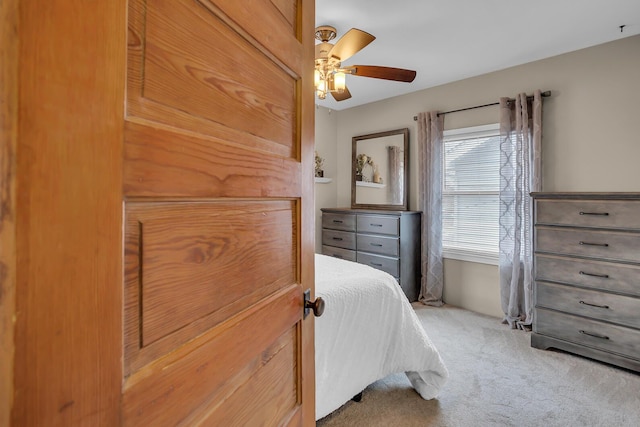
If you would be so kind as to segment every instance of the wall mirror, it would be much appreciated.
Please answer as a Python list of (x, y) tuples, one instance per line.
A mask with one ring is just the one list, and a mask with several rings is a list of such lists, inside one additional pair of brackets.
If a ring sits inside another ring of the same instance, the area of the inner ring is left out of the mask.
[(352, 161), (351, 208), (395, 210), (407, 210), (408, 206), (407, 195), (408, 158), (409, 140), (409, 128), (388, 131), (352, 137)]

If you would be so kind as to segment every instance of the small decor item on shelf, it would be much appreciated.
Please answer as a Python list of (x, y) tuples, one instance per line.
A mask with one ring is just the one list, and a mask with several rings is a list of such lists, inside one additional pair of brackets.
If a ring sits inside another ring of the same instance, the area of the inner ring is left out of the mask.
[(315, 177), (319, 177), (320, 178), (324, 176), (324, 173), (322, 167), (324, 162), (324, 158), (320, 157), (316, 150), (315, 155)]
[(378, 184), (382, 184), (382, 179), (379, 172), (378, 166), (376, 163), (374, 166), (373, 178), (373, 182)]
[(362, 153), (357, 156), (356, 161), (356, 181), (362, 181), (371, 182), (372, 177), (366, 177), (364, 173), (366, 167), (374, 169), (375, 165), (371, 157), (363, 153)]

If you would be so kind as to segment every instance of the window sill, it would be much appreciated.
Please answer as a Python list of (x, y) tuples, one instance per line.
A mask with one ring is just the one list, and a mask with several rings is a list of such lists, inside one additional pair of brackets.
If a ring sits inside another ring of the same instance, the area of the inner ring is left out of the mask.
[(447, 249), (443, 249), (443, 258), (448, 259), (486, 264), (499, 266), (499, 257), (497, 253), (483, 252), (467, 251), (463, 250)]

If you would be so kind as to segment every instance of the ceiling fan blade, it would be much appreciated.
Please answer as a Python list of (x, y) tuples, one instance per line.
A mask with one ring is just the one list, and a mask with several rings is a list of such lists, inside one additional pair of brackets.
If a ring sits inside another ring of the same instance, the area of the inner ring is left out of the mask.
[(375, 38), (374, 36), (361, 30), (354, 28), (352, 28), (339, 39), (335, 44), (333, 48), (329, 51), (328, 56), (330, 57), (334, 56), (338, 58), (340, 62), (344, 61), (371, 43)]
[(416, 71), (404, 69), (388, 67), (363, 65), (354, 65), (352, 66), (344, 67), (344, 69), (349, 70), (352, 75), (397, 81), (404, 82), (412, 82), (416, 76)]
[(332, 91), (330, 92), (333, 97), (336, 101), (342, 101), (351, 98), (352, 96), (349, 91), (345, 86), (344, 92), (340, 93), (336, 91)]

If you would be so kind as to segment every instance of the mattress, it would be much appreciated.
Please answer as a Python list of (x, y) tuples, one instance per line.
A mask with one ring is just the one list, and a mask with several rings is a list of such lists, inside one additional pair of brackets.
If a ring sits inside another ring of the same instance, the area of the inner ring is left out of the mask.
[(437, 350), (429, 338), (408, 300), (395, 279), (389, 274), (366, 265), (317, 254), (315, 258), (315, 295), (323, 298), (326, 304), (324, 314), (316, 319), (315, 335), (316, 389), (316, 420), (328, 415), (362, 391), (370, 384), (393, 373), (405, 372), (413, 387), (421, 397), (428, 400), (436, 397), (448, 378), (448, 372)]

